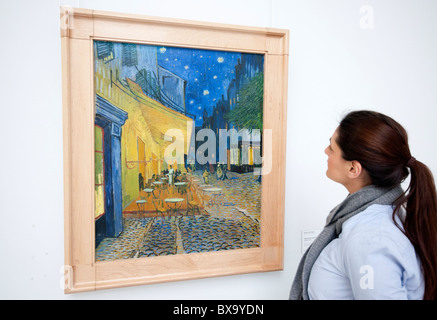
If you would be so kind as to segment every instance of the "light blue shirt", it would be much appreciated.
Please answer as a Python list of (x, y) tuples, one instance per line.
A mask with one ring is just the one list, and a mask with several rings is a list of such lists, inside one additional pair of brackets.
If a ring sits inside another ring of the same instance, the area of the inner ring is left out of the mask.
[(422, 299), (424, 292), (424, 283), (419, 259), (416, 255), (413, 245), (394, 223), (392, 217), (393, 207), (389, 205), (372, 205), (362, 212), (349, 219), (343, 224), (341, 235), (326, 246), (323, 250), (314, 264), (309, 278), (308, 291), (310, 299), (325, 299), (329, 300), (350, 299), (378, 299), (382, 300), (393, 299), (399, 300), (410, 299)]

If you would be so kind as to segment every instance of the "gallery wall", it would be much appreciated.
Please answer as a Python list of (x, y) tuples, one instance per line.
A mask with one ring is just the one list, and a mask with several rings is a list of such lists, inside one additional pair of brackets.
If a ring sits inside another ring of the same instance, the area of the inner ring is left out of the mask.
[[(417, 159), (426, 163), (437, 177), (437, 125), (437, 39), (434, 34), (437, 29), (437, 2), (433, 0), (225, 0), (218, 1), (180, 0), (147, 1), (141, 0), (23, 1), (0, 1), (0, 32), (3, 45), (0, 51), (1, 71), (0, 81), (2, 124), (0, 131), (1, 158), (0, 197), (1, 234), (0, 251), (0, 299), (286, 299), (302, 250), (302, 232), (322, 229), (327, 212), (346, 196), (346, 189), (325, 178), (326, 158), (323, 151), (343, 114), (352, 109), (372, 109), (388, 114), (403, 124), (409, 134), (412, 153)], [(252, 26), (285, 28), (290, 30), (290, 51), (287, 132), (285, 239), (284, 271), (260, 273), (158, 284), (65, 295), (60, 287), (63, 258), (63, 163), (61, 69), (59, 18), (60, 5), (138, 14)]]

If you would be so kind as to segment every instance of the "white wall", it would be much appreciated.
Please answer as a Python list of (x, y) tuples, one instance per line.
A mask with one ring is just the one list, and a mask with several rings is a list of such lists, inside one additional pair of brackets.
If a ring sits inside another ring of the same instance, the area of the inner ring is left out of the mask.
[[(342, 114), (351, 109), (371, 108), (390, 115), (403, 124), (409, 133), (412, 152), (417, 158), (427, 164), (437, 177), (437, 104), (437, 19), (437, 2), (433, 0), (225, 0), (218, 1), (192, 0), (124, 0), (82, 0), (4, 1), (0, 2), (1, 75), (0, 80), (2, 126), (0, 126), (0, 213), (1, 217), (0, 250), (0, 298), (41, 299), (286, 299), (293, 276), (301, 255), (300, 235), (302, 230), (320, 229), (329, 210), (346, 196), (346, 190), (325, 178), (326, 158), (323, 151)], [(215, 22), (290, 29), (290, 56), (287, 149), (285, 243), (285, 271), (223, 277), (98, 291), (65, 296), (59, 286), (63, 261), (63, 199), (61, 74), (59, 24), (59, 5)], [(373, 29), (362, 29), (360, 23), (367, 13), (360, 14), (360, 7), (370, 5), (374, 15)]]

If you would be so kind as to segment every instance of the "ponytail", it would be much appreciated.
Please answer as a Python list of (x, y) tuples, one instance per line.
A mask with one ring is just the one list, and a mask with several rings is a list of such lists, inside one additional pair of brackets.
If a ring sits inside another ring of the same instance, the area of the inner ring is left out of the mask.
[(413, 245), (417, 254), (420, 259), (424, 276), (425, 285), (424, 300), (437, 300), (437, 200), (435, 183), (432, 174), (427, 166), (411, 157), (412, 161), (410, 160), (407, 164), (410, 169), (411, 175), (409, 187), (402, 198), (398, 199), (396, 208), (394, 212), (397, 212), (401, 206), (405, 206), (406, 214), (403, 225), (404, 233)]

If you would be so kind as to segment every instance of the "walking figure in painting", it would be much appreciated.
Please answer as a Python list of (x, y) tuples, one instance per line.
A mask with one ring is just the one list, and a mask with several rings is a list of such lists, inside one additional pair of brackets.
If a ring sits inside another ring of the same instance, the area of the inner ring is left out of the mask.
[(204, 183), (207, 184), (209, 184), (209, 176), (210, 174), (207, 170), (206, 168), (203, 174)]
[(220, 163), (218, 163), (217, 167), (216, 176), (217, 180), (223, 180), (223, 173)]
[(144, 189), (144, 178), (140, 172), (139, 174), (139, 189), (140, 191)]

